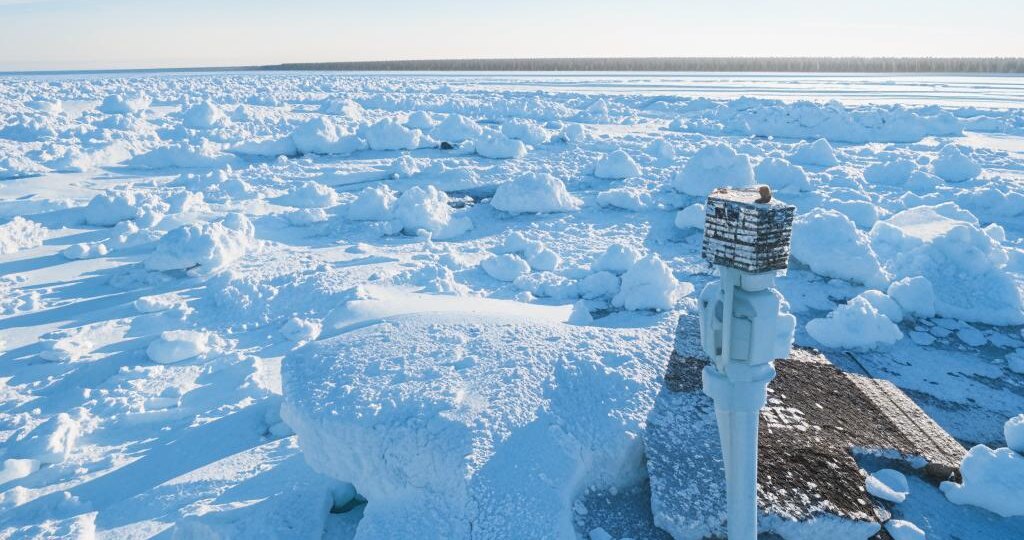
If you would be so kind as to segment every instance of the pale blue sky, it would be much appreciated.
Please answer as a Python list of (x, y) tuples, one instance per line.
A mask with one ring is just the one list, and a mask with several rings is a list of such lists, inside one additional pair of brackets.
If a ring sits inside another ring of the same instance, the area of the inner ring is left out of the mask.
[(523, 0), (500, 2), (461, 0), (276, 1), (262, 0), (0, 0), (0, 70), (21, 70), (250, 65), (288, 62), (380, 59), (613, 56), (1024, 56), (1024, 0), (854, 0), (838, 2), (803, 0), (639, 0), (615, 2), (603, 0)]

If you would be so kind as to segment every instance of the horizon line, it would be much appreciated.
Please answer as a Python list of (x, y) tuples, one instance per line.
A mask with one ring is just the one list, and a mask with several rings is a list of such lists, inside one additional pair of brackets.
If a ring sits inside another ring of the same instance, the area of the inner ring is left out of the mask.
[[(272, 64), (177, 67), (145, 67), (78, 69), (0, 70), (0, 75), (24, 75), (175, 72), (250, 71), (410, 71), (433, 72), (458, 71), (475, 72), (628, 72), (701, 73), (753, 72), (764, 73), (935, 73), (964, 74), (1024, 74), (1024, 57), (1016, 56), (718, 56), (659, 57), (644, 56), (640, 57), (529, 57), (412, 59), (287, 62)], [(795, 66), (793, 62), (811, 62), (824, 63), (840, 69), (808, 69), (814, 66)], [(845, 69), (861, 67), (882, 67), (886, 69)], [(998, 66), (1003, 69), (973, 69)], [(952, 65), (955, 69), (938, 69)]]

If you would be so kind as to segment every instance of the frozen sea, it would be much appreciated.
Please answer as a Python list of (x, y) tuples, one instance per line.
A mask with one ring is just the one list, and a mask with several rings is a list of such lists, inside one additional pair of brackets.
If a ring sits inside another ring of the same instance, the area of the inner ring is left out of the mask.
[[(1004, 424), (1024, 410), (1024, 79), (1016, 76), (812, 74), (231, 72), (0, 74), (0, 538), (378, 538), (413, 530), (431, 538), (494, 537), (666, 538), (647, 501), (642, 434), (659, 390), (678, 319), (695, 313), (697, 295), (716, 274), (700, 257), (705, 196), (715, 187), (765, 184), (797, 210), (790, 270), (777, 283), (797, 321), (795, 340), (897, 385), (968, 449), (983, 444), (997, 452), (974, 452), (963, 487), (939, 487), (913, 475), (903, 504), (874, 500), (892, 519), (909, 521), (933, 538), (1013, 538), (1024, 534), (1024, 508), (999, 501), (1024, 501), (1024, 459), (1008, 447)], [(800, 526), (763, 532), (799, 538)]]

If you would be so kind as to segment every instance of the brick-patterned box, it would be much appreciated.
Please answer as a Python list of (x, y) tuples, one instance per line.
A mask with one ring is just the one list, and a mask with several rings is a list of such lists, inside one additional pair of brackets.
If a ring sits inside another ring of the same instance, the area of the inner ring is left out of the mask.
[(713, 264), (725, 266), (751, 273), (762, 273), (785, 269), (788, 264), (794, 207), (771, 197), (767, 202), (756, 202), (764, 198), (757, 188), (743, 189), (718, 189), (708, 197), (706, 206), (705, 227), (701, 256)]

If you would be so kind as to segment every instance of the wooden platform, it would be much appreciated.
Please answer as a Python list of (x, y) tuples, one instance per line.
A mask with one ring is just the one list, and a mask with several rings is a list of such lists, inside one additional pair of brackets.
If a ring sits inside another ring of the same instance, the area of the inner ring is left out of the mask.
[[(959, 477), (957, 468), (966, 450), (890, 382), (841, 371), (815, 350), (797, 348), (789, 359), (776, 362), (777, 376), (769, 388), (769, 401), (760, 418), (758, 489), (762, 526), (798, 521), (827, 526), (843, 520), (842, 530), (854, 531), (852, 537), (868, 538), (886, 514), (884, 507), (865, 492), (863, 474), (853, 456), (859, 452), (891, 459), (900, 467), (936, 482)], [(666, 384), (653, 410), (645, 438), (655, 523), (678, 539), (724, 536), (725, 508), (724, 475), (712, 401), (701, 391), (701, 370), (707, 362), (698, 347), (696, 319), (680, 321), (680, 335), (666, 374)]]

